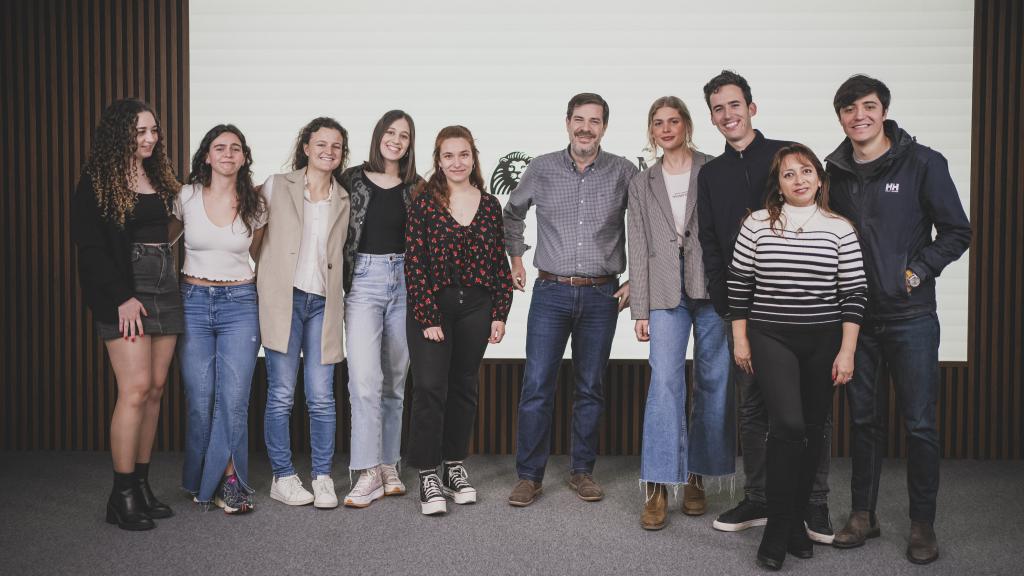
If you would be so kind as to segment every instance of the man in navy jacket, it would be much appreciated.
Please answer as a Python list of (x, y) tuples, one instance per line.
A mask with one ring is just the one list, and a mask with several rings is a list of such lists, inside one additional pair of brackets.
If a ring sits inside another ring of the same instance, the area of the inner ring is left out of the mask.
[(971, 229), (943, 155), (920, 144), (887, 116), (891, 92), (881, 81), (859, 74), (842, 83), (834, 98), (834, 108), (847, 137), (826, 160), (831, 181), (831, 209), (851, 220), (859, 232), (869, 286), (869, 308), (857, 344), (854, 380), (846, 387), (852, 422), (852, 511), (846, 526), (836, 534), (833, 546), (851, 549), (880, 534), (875, 512), (886, 432), (888, 381), (878, 373), (887, 365), (908, 432), (908, 481), (911, 527), (907, 558), (922, 565), (938, 558), (938, 544), (933, 528), (939, 479), (939, 450), (936, 426), (936, 400), (939, 382), (938, 350), (939, 326), (936, 313), (935, 280), (946, 266), (960, 257), (970, 244)]
[[(764, 208), (768, 173), (774, 154), (790, 142), (767, 139), (750, 124), (757, 111), (749, 85), (743, 77), (726, 69), (704, 85), (704, 93), (713, 123), (726, 140), (723, 153), (706, 164), (698, 175), (698, 201), (699, 235), (710, 297), (716, 310), (726, 323), (731, 356), (735, 349), (728, 313), (727, 273), (742, 220), (749, 212)], [(766, 436), (768, 432), (768, 418), (755, 375), (746, 373), (733, 365), (731, 369), (731, 385), (739, 389), (739, 423), (745, 479), (744, 498), (733, 508), (722, 513), (713, 523), (715, 530), (738, 531), (766, 523)], [(820, 543), (831, 543), (833, 538), (827, 502), (832, 425), (830, 416), (826, 428), (826, 435), (818, 471), (804, 517), (809, 537)]]

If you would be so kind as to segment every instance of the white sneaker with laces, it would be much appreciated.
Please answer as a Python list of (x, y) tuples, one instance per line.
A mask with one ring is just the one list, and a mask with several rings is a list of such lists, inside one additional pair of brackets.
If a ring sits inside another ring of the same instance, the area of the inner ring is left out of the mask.
[(387, 496), (399, 496), (406, 493), (406, 487), (403, 483), (399, 475), (396, 465), (389, 465), (383, 464), (379, 466), (384, 488), (384, 494)]
[(385, 488), (382, 481), (380, 472), (377, 467), (361, 470), (357, 481), (351, 490), (345, 498), (344, 502), (345, 506), (356, 508), (364, 508), (370, 505), (374, 501), (384, 497), (385, 493)]
[(314, 507), (322, 509), (337, 508), (338, 502), (333, 481), (329, 475), (320, 475), (312, 480), (312, 486), (315, 497), (314, 502)]
[(275, 477), (272, 481), (270, 493), (270, 497), (285, 504), (295, 506), (308, 504), (314, 501), (314, 495), (305, 489), (297, 474), (280, 478)]

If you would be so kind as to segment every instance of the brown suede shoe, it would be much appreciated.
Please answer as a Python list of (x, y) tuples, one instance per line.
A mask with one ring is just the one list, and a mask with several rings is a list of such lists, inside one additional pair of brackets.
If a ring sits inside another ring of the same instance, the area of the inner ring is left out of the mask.
[(587, 501), (599, 501), (603, 499), (604, 495), (603, 491), (590, 474), (577, 473), (571, 476), (569, 483), (570, 488), (577, 492), (580, 499)]
[(704, 514), (706, 510), (706, 497), (701, 475), (690, 474), (687, 484), (683, 485), (683, 491), (682, 512), (687, 515), (692, 516), (700, 516)]
[(832, 543), (833, 547), (844, 549), (859, 547), (864, 544), (866, 539), (880, 537), (880, 529), (876, 514), (868, 511), (852, 511), (846, 524), (835, 536)]
[(932, 524), (923, 522), (912, 521), (909, 541), (906, 554), (909, 561), (916, 564), (927, 564), (936, 560), (939, 555), (937, 540)]
[(524, 507), (532, 504), (542, 491), (542, 487), (541, 483), (532, 481), (527, 479), (520, 479), (514, 486), (508, 499), (510, 505), (518, 507)]
[(667, 513), (667, 490), (665, 484), (645, 483), (644, 488), (646, 500), (640, 521), (643, 529), (648, 530), (660, 530), (666, 525)]

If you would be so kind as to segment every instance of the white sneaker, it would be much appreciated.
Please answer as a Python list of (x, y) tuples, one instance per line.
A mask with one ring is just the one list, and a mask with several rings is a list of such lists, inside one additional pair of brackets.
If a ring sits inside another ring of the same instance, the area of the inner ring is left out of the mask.
[(370, 505), (374, 501), (384, 497), (385, 491), (380, 472), (377, 467), (373, 467), (360, 472), (359, 477), (353, 488), (345, 498), (344, 504), (349, 507), (360, 508), (364, 508)]
[(280, 478), (275, 477), (272, 481), (270, 493), (270, 497), (285, 504), (295, 506), (308, 504), (314, 501), (314, 495), (305, 489), (297, 474)]
[(312, 486), (315, 497), (314, 502), (314, 507), (323, 509), (336, 508), (338, 505), (338, 500), (336, 496), (333, 480), (329, 475), (320, 475), (313, 479)]
[(403, 483), (400, 477), (396, 466), (383, 464), (379, 466), (384, 488), (384, 492), (386, 496), (399, 496), (406, 493), (406, 487)]

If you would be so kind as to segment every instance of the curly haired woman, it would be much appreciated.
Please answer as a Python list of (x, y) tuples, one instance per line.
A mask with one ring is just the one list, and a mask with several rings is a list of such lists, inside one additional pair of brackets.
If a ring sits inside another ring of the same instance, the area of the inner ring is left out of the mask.
[(127, 530), (147, 530), (155, 527), (153, 519), (173, 516), (172, 509), (155, 498), (148, 482), (148, 469), (167, 375), (177, 339), (185, 324), (168, 237), (169, 211), (180, 185), (170, 167), (156, 114), (147, 104), (134, 98), (113, 102), (102, 114), (89, 157), (72, 201), (71, 232), (78, 249), (78, 270), (84, 300), (91, 310), (98, 334), (104, 341), (116, 379), (117, 398), (111, 422), (110, 437), (115, 483), (107, 504), (106, 521)]

